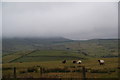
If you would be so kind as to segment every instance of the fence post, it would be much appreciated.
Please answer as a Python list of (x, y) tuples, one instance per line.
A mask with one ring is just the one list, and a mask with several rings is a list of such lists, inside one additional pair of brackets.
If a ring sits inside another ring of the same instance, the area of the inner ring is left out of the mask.
[(16, 67), (14, 67), (14, 78), (16, 78)]
[(83, 80), (86, 80), (86, 70), (84, 65), (82, 68), (83, 78)]
[(42, 79), (42, 74), (43, 70), (42, 72), (42, 67), (40, 67), (40, 75)]

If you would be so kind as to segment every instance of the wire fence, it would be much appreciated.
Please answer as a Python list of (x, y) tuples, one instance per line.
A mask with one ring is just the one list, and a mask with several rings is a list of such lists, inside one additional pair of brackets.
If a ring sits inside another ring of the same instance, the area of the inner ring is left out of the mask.
[[(82, 80), (86, 80), (88, 78), (97, 78), (101, 76), (108, 76), (112, 77), (115, 74), (119, 73), (120, 71), (119, 67), (118, 69), (116, 68), (115, 70), (114, 68), (112, 69), (106, 68), (104, 69), (104, 66), (100, 66), (103, 67), (103, 69), (94, 69), (83, 66), (77, 65), (75, 66), (65, 66), (61, 68), (62, 67), (50, 68), (46, 68), (41, 66), (37, 66), (23, 67), (3, 67), (2, 70), (2, 77), (3, 79), (10, 78), (16, 78), (14, 79), (21, 78), (40, 78), (38, 79), (49, 78), (49, 79), (56, 78), (52, 80), (62, 79), (63, 80), (63, 79), (67, 80), (68, 79), (73, 80), (77, 78), (77, 79)], [(115, 79), (116, 78), (119, 76), (116, 75)]]
[(70, 79), (75, 78), (83, 78), (81, 79), (86, 80), (86, 70), (85, 66), (81, 66), (78, 68), (74, 67), (68, 68), (67, 67), (61, 68), (57, 68), (49, 69), (38, 66), (36, 67), (22, 68), (13, 67), (11, 68), (3, 68), (3, 78), (60, 78), (58, 79), (63, 78), (72, 78)]

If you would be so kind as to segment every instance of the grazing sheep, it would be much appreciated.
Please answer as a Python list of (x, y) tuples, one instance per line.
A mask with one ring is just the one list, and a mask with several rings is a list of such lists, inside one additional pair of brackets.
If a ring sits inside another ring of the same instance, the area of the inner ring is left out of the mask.
[(75, 64), (77, 61), (74, 60), (73, 63)]
[(63, 64), (67, 63), (66, 62), (66, 60), (62, 61)]
[(100, 65), (104, 65), (104, 60), (98, 60), (98, 61)]
[(77, 64), (81, 64), (82, 62), (83, 61), (79, 60), (78, 59)]

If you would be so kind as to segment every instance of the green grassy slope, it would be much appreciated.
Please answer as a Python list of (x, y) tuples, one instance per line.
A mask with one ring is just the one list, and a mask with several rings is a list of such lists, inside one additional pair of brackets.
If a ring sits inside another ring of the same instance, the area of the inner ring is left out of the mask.
[[(54, 38), (50, 39), (7, 39), (3, 40), (3, 62), (18, 62), (23, 61), (21, 62), (28, 61), (50, 61), (67, 59), (69, 60), (78, 59), (95, 58), (100, 58), (113, 57), (117, 57), (118, 55), (118, 51), (117, 46), (118, 48), (118, 43), (117, 39), (97, 39), (81, 41), (74, 41), (62, 38)], [(29, 54), (30, 51), (32, 51), (33, 52)], [(4, 54), (7, 53), (9, 54)]]
[(66, 51), (60, 50), (36, 50), (32, 51), (30, 54), (30, 52), (26, 52), (25, 54), (25, 51), (23, 55), (23, 51), (21, 54), (17, 53), (11, 54), (3, 57), (3, 61), (4, 63), (9, 62), (33, 62), (38, 61), (36, 62), (43, 61), (49, 61), (62, 60), (66, 59), (67, 60), (82, 59), (85, 59), (86, 58), (85, 55), (79, 53), (74, 51), (70, 51), (64, 50)]

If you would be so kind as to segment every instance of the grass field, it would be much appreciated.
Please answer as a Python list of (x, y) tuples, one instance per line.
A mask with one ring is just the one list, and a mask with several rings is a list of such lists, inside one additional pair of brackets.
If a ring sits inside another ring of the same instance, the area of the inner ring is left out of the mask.
[(5, 56), (7, 54), (14, 53), (21, 51), (36, 50), (61, 50), (63, 51), (67, 49), (68, 48), (73, 51), (78, 51), (78, 49), (80, 53), (86, 53), (89, 55), (87, 56), (96, 57), (113, 57), (118, 56), (118, 40), (116, 39), (98, 39), (77, 41), (73, 41), (66, 39), (61, 38), (63, 39), (58, 38), (60, 39), (51, 39), (53, 40), (46, 39), (48, 40), (44, 39), (4, 39), (3, 42), (3, 56)]
[[(89, 78), (117, 78), (118, 76), (119, 67), (118, 64), (118, 43), (116, 39), (104, 39), (92, 40), (74, 41), (66, 39), (55, 39), (57, 40), (51, 39), (46, 39), (48, 40), (42, 39), (7, 39), (3, 41), (3, 54), (2, 58), (3, 62), (3, 69), (2, 67), (3, 73), (3, 78), (10, 78), (14, 77), (13, 72), (14, 72), (13, 69), (15, 66), (16, 70), (17, 78), (39, 78), (43, 77), (48, 78), (80, 78), (84, 77), (82, 76), (83, 74), (82, 67), (85, 66), (86, 70), (86, 77)], [(78, 59), (82, 60), (82, 64), (73, 64), (72, 61), (75, 60), (80, 60)], [(99, 59), (101, 59), (105, 60), (105, 65), (99, 65), (98, 60)], [(62, 63), (63, 60), (67, 60), (67, 63), (65, 64)]]
[[(78, 78), (79, 75), (79, 78), (82, 77), (81, 67), (79, 66), (85, 66), (87, 70), (87, 78), (106, 78), (104, 77), (109, 78), (117, 78), (118, 76), (117, 77), (118, 71), (118, 58), (101, 58), (105, 60), (105, 65), (100, 66), (98, 62), (97, 63), (98, 58), (93, 58), (95, 59), (81, 60), (84, 62), (81, 64), (74, 64), (73, 65), (72, 60), (69, 60), (66, 64), (62, 64), (61, 61), (47, 61), (41, 62), (43, 61), (39, 62), (28, 62), (18, 63), (20, 62), (14, 63), (7, 63), (3, 64), (3, 76), (9, 76), (7, 75), (12, 76), (13, 74), (12, 75), (13, 71), (13, 67), (16, 67), (17, 69), (18, 78), (19, 77), (31, 77), (38, 78), (40, 77), (40, 73), (36, 71), (37, 72), (27, 72), (27, 69), (30, 68), (34, 68), (38, 69), (39, 67), (39, 66), (44, 68), (48, 70), (51, 69), (49, 70), (53, 69), (53, 70), (58, 68), (60, 69), (64, 69), (65, 68), (69, 70), (71, 71), (66, 72), (59, 72), (59, 69), (57, 73), (55, 70), (55, 72), (45, 73), (41, 76), (46, 77), (54, 77), (55, 79), (55, 76), (61, 76), (63, 78), (69, 77)], [(73, 71), (75, 71), (76, 69), (76, 72), (70, 72)], [(19, 73), (22, 72), (24, 73)], [(80, 71), (77, 71), (78, 70)]]
[(75, 51), (60, 50), (36, 50), (32, 51), (20, 52), (4, 56), (3, 59), (3, 61), (4, 63), (9, 62), (28, 62), (43, 61), (48, 61), (51, 60), (49, 61), (60, 60), (66, 59), (69, 60), (77, 59), (81, 59), (85, 58), (85, 56)]

